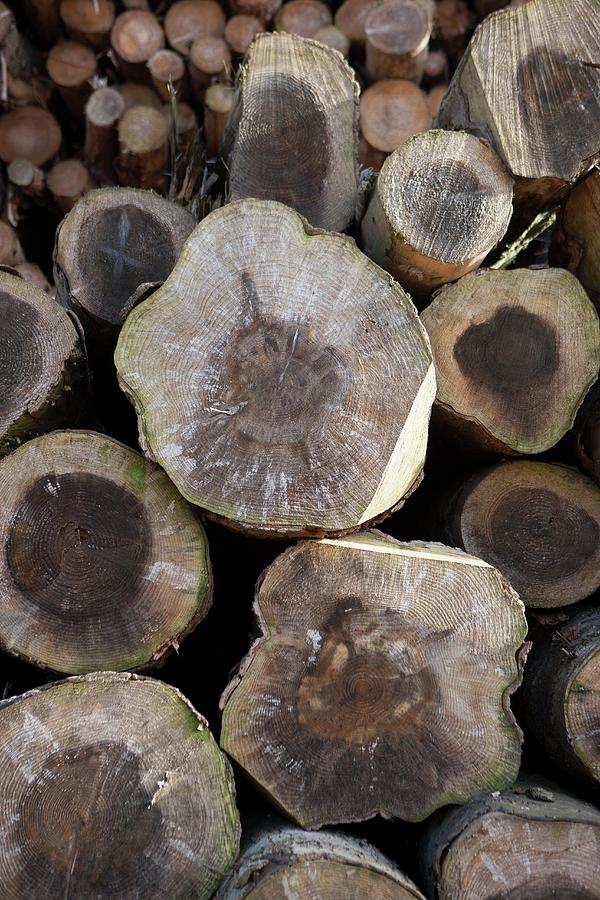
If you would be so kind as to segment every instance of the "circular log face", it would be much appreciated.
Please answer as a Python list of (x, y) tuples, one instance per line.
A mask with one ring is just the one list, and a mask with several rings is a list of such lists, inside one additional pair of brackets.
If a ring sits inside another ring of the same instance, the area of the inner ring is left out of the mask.
[(500, 463), (468, 480), (459, 494), (460, 509), (452, 520), (451, 529), (465, 550), (488, 561), (504, 574), (528, 606), (551, 607), (571, 604), (591, 595), (600, 585), (600, 491), (594, 483), (576, 470), (561, 465), (524, 461)]
[(518, 900), (547, 900), (550, 896), (563, 900), (591, 900), (600, 896), (598, 889), (600, 881), (600, 826), (567, 821), (534, 821), (528, 818), (497, 813), (490, 813), (479, 818), (453, 842), (442, 863), (438, 892), (440, 900)]
[(245, 895), (249, 900), (277, 900), (286, 896), (286, 886), (291, 887), (295, 895), (303, 900), (363, 900), (367, 896), (375, 897), (379, 900), (412, 900), (419, 895), (394, 882), (383, 875), (355, 865), (347, 865), (330, 860), (309, 860), (296, 862), (259, 880), (258, 885)]
[(365, 35), (371, 45), (384, 53), (393, 55), (410, 54), (415, 56), (427, 46), (431, 30), (431, 20), (425, 5), (411, 0), (393, 0), (385, 5), (381, 4), (369, 11), (365, 19)]
[(482, 442), (493, 440), (499, 449), (520, 453), (538, 453), (552, 447), (572, 425), (578, 407), (597, 375), (600, 364), (600, 334), (597, 315), (587, 295), (573, 276), (561, 269), (529, 270), (521, 269), (513, 271), (482, 270), (464, 277), (456, 284), (443, 289), (421, 317), (431, 339), (438, 379), (437, 401), (447, 410), (477, 431)]
[(240, 835), (230, 767), (218, 749), (204, 721), (177, 691), (155, 680), (103, 673), (51, 685), (18, 698), (0, 708), (0, 760), (4, 775), (1, 789), (0, 820), (3, 836), (0, 852), (0, 879), (6, 900), (28, 897), (97, 897), (145, 898), (185, 896), (209, 898), (234, 857)]
[(596, 640), (596, 650), (588, 654), (570, 682), (565, 698), (565, 708), (564, 712), (568, 743), (591, 777), (600, 783), (600, 645), (600, 640)]
[(115, 669), (136, 668), (157, 660), (204, 616), (210, 603), (210, 574), (205, 536), (192, 511), (159, 468), (112, 439), (90, 432), (57, 432), (24, 445), (0, 464), (0, 489), (4, 498), (0, 514), (0, 547), (4, 547), (0, 567), (0, 643), (11, 652), (54, 670), (75, 673), (110, 667)]
[(511, 782), (519, 763), (520, 741), (517, 729), (504, 704), (518, 677), (515, 657), (526, 630), (522, 604), (495, 570), (481, 561), (439, 545), (402, 544), (374, 531), (338, 540), (302, 543), (281, 555), (264, 575), (255, 603), (263, 634), (242, 665), (242, 680), (231, 684), (224, 697), (222, 745), (293, 819), (306, 827), (366, 819), (378, 813), (415, 822), (446, 803), (460, 803), (475, 793)]
[(255, 530), (288, 532), (345, 530), (381, 515), (399, 502), (420, 475), (435, 379), (426, 341), (411, 303), (401, 289), (359, 252), (353, 242), (340, 236), (311, 232), (298, 214), (280, 204), (245, 200), (215, 211), (196, 229), (166, 285), (131, 313), (121, 334), (115, 358), (122, 384), (136, 404), (146, 445), (187, 498), (219, 516)]

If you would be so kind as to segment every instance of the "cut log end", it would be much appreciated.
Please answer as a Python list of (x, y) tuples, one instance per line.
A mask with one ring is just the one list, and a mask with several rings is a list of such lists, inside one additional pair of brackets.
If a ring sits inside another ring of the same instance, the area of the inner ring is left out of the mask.
[(168, 138), (169, 134), (169, 123), (159, 110), (141, 106), (134, 106), (124, 112), (118, 124), (119, 157), (115, 167), (118, 172), (119, 181), (122, 185), (150, 189), (163, 190), (166, 183), (169, 160)]
[(366, 17), (364, 25), (366, 40), (366, 70), (372, 81), (384, 78), (403, 78), (419, 82), (423, 74), (432, 28), (431, 4), (425, 0), (388, 0), (374, 6)]
[(20, 159), (29, 161), (37, 166), (43, 165), (52, 159), (58, 152), (62, 139), (61, 129), (57, 121), (49, 112), (36, 106), (25, 106), (13, 110), (0, 117), (0, 159), (7, 163)]
[(225, 26), (225, 15), (219, 3), (214, 0), (178, 0), (168, 9), (164, 22), (165, 33), (170, 46), (183, 56), (187, 56), (194, 41), (201, 36), (222, 37)]
[(289, 0), (281, 6), (275, 18), (275, 30), (310, 38), (314, 36), (319, 29), (332, 24), (332, 16), (328, 6), (321, 0)]
[(97, 64), (96, 57), (92, 49), (87, 45), (71, 41), (64, 41), (52, 47), (48, 55), (46, 65), (48, 73), (53, 81), (61, 87), (77, 87), (89, 81), (96, 72)]
[(360, 124), (362, 133), (371, 146), (386, 153), (394, 151), (414, 135), (428, 130), (432, 123), (432, 117), (426, 94), (414, 83), (404, 79), (384, 79), (370, 86), (362, 93), (360, 101)]
[(244, 55), (257, 34), (261, 33), (265, 31), (264, 23), (256, 16), (245, 14), (238, 14), (229, 18), (225, 27), (224, 36), (232, 51), (240, 55)]
[(60, 7), (60, 15), (67, 31), (76, 40), (82, 40), (97, 49), (104, 49), (108, 44), (110, 31), (115, 19), (115, 6), (113, 0), (62, 0)]
[(127, 63), (145, 63), (164, 46), (164, 32), (158, 20), (154, 14), (148, 11), (138, 10), (131, 10), (118, 15), (111, 30), (111, 44), (119, 59)]

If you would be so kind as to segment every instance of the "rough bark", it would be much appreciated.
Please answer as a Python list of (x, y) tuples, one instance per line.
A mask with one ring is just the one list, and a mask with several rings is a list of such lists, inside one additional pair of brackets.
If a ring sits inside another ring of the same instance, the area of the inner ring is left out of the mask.
[(414, 83), (404, 79), (383, 79), (370, 86), (360, 96), (360, 122), (361, 132), (370, 145), (379, 150), (388, 153), (394, 151), (414, 135), (428, 130), (431, 126), (432, 118), (426, 94)]
[(596, 307), (600, 310), (600, 171), (595, 171), (572, 191), (562, 205), (552, 237), (551, 257), (552, 263), (568, 269), (580, 280)]
[(412, 305), (399, 286), (361, 254), (351, 239), (314, 230), (289, 207), (271, 202), (246, 199), (214, 211), (196, 228), (166, 284), (131, 313), (121, 334), (115, 357), (122, 387), (136, 404), (143, 446), (163, 466), (185, 496), (231, 526), (270, 535), (342, 532), (389, 514), (420, 480), (435, 379), (428, 344)]
[(0, 276), (0, 319), (2, 326), (0, 333), (0, 457), (30, 438), (55, 428), (76, 423), (87, 400), (87, 366), (84, 351), (77, 328), (66, 312), (40, 289), (20, 278), (3, 272)]
[(240, 832), (231, 767), (218, 749), (205, 721), (176, 689), (153, 679), (104, 672), (47, 685), (5, 702), (0, 708), (0, 758), (5, 776), (2, 780), (0, 874), (4, 895), (9, 900), (25, 897), (134, 897), (138, 900), (182, 896), (208, 900), (236, 856)]
[(454, 809), (433, 818), (419, 847), (419, 860), (428, 895), (433, 900), (491, 900), (525, 898), (529, 900), (546, 900), (551, 897), (596, 900), (600, 897), (600, 814), (597, 809), (548, 782), (532, 778), (516, 785), (514, 789), (476, 798), (459, 809)]
[(236, 100), (228, 131), (230, 186), (231, 199), (254, 197), (281, 201), (297, 210), (314, 226), (342, 232), (351, 222), (354, 215), (358, 175), (358, 87), (351, 69), (337, 53), (317, 42), (286, 34), (266, 34), (257, 36), (250, 49), (238, 82)]
[(419, 83), (422, 77), (428, 52), (433, 20), (433, 3), (428, 0), (385, 0), (376, 5), (368, 12), (364, 24), (366, 43), (366, 73), (371, 80), (378, 80), (384, 78), (403, 78)]
[(457, 284), (444, 287), (420, 317), (431, 339), (438, 380), (436, 416), (449, 435), (459, 435), (462, 447), (511, 455), (540, 453), (554, 446), (572, 426), (577, 412), (588, 390), (596, 379), (600, 365), (600, 333), (596, 311), (584, 290), (573, 276), (561, 269), (520, 269), (511, 271), (482, 270), (465, 276)]
[(418, 822), (445, 804), (461, 803), (481, 791), (502, 789), (513, 783), (519, 767), (521, 736), (507, 702), (520, 680), (517, 656), (527, 629), (522, 603), (506, 581), (488, 564), (439, 544), (402, 544), (379, 532), (365, 532), (340, 539), (300, 543), (283, 553), (260, 578), (254, 607), (261, 633), (224, 694), (221, 745), (289, 817), (304, 827), (364, 820), (376, 815)]
[(499, 158), (484, 142), (468, 134), (434, 130), (412, 136), (386, 160), (361, 225), (362, 244), (366, 253), (390, 272), (416, 299), (425, 300), (439, 287), (477, 268), (506, 233), (512, 210), (512, 181)]
[(563, 465), (529, 461), (513, 461), (500, 463), (463, 479), (451, 488), (442, 500), (438, 511), (441, 537), (446, 542), (485, 560), (500, 570), (519, 594), (526, 606), (547, 608), (565, 606), (587, 598), (600, 587), (600, 490), (592, 481), (574, 469)]

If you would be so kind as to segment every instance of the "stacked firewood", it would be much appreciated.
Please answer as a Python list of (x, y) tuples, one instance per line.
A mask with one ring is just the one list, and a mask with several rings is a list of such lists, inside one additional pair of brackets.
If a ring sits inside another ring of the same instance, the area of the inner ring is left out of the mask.
[(0, 5), (0, 493), (0, 889), (6, 898), (365, 898), (455, 899), (600, 897), (600, 324), (600, 0), (493, 0), (227, 0), (8, 0)]

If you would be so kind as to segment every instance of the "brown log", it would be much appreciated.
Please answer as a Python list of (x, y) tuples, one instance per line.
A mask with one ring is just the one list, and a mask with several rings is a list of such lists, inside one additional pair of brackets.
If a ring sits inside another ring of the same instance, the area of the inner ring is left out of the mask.
[(431, 127), (432, 118), (426, 94), (414, 83), (403, 79), (383, 79), (367, 88), (362, 94), (360, 100), (360, 125), (363, 136), (377, 150), (389, 153), (401, 146), (410, 137), (418, 133), (426, 131)]
[(117, 16), (111, 31), (110, 41), (117, 60), (118, 67), (124, 78), (134, 81), (149, 81), (148, 61), (160, 50), (164, 47), (165, 39), (163, 29), (155, 15), (151, 11), (137, 10), (129, 10)]
[(124, 112), (125, 106), (123, 98), (120, 92), (113, 88), (107, 87), (102, 87), (95, 90), (90, 97), (86, 105), (85, 141), (84, 150), (85, 161), (94, 179), (102, 184), (111, 184), (115, 182), (114, 162), (117, 154), (117, 124)]
[(595, 309), (579, 282), (566, 271), (558, 269), (518, 270), (508, 271), (485, 270), (467, 275), (455, 284), (444, 287), (420, 317), (430, 336), (436, 365), (438, 384), (436, 416), (446, 432), (459, 438), (462, 448), (473, 447), (481, 451), (510, 455), (537, 454), (554, 446), (572, 426), (577, 411), (600, 369), (600, 330)]
[(441, 44), (448, 55), (455, 61), (459, 59), (468, 44), (469, 38), (474, 25), (474, 17), (465, 0), (436, 0), (434, 16), (434, 34), (437, 40)]
[(379, 3), (379, 0), (345, 0), (336, 11), (334, 21), (335, 25), (348, 37), (352, 44), (363, 46), (366, 38), (365, 33), (365, 20), (371, 9)]
[(161, 99), (152, 87), (145, 84), (139, 84), (132, 82), (126, 82), (117, 86), (124, 103), (123, 111), (137, 105), (146, 106), (156, 109), (161, 109), (163, 104)]
[(48, 188), (59, 208), (64, 214), (68, 213), (74, 206), (77, 201), (93, 188), (93, 182), (86, 166), (80, 160), (72, 159), (57, 163), (48, 173), (47, 184)]
[(18, 264), (24, 261), (24, 255), (15, 228), (7, 222), (0, 220), (0, 264), (14, 267)]
[(442, 50), (429, 50), (424, 64), (423, 81), (428, 85), (436, 84), (440, 81), (448, 82), (449, 64), (447, 54)]
[(164, 27), (167, 40), (171, 47), (183, 56), (188, 56), (192, 45), (198, 37), (205, 36), (222, 37), (225, 26), (225, 15), (219, 4), (214, 0), (178, 0), (169, 8), (164, 21)]
[(77, 329), (66, 312), (39, 288), (28, 283), (20, 277), (2, 272), (0, 276), (0, 302), (2, 327), (0, 334), (0, 456), (10, 453), (24, 441), (55, 428), (76, 423), (87, 400), (87, 368), (84, 349)]
[[(193, 108), (186, 103), (177, 103), (175, 107), (175, 139), (178, 155), (183, 159), (198, 135), (199, 128), (196, 114)], [(169, 134), (171, 133), (173, 116), (173, 105), (169, 103), (161, 107), (161, 113), (168, 122)]]
[(337, 540), (303, 541), (281, 554), (259, 579), (254, 607), (260, 634), (222, 698), (221, 746), (293, 821), (306, 828), (368, 819), (376, 815), (418, 822), (448, 803), (462, 803), (484, 790), (499, 790), (512, 785), (519, 769), (521, 734), (509, 710), (509, 697), (521, 681), (517, 660), (527, 628), (522, 602), (496, 570), (479, 560), (439, 544), (403, 544), (382, 533), (369, 531)]
[(266, 24), (271, 22), (273, 17), (282, 4), (282, 0), (228, 0), (228, 6), (232, 14), (246, 14), (255, 16)]
[(256, 35), (265, 31), (265, 27), (262, 21), (255, 16), (246, 14), (236, 14), (229, 19), (225, 27), (224, 36), (232, 51), (235, 53), (243, 56), (254, 39)]
[(226, 136), (229, 147), (230, 194), (232, 199), (250, 196), (265, 199), (275, 199), (289, 204), (308, 219), (313, 226), (338, 231), (344, 230), (354, 218), (358, 170), (358, 88), (352, 71), (336, 52), (313, 41), (286, 34), (258, 35), (249, 50), (243, 76), (238, 83), (234, 110)]
[(515, 204), (519, 212), (519, 220), (527, 225), (539, 210), (554, 202), (600, 158), (600, 69), (597, 65), (600, 54), (600, 0), (572, 0), (567, 17), (563, 0), (536, 0), (517, 9), (508, 9), (487, 18), (477, 29), (454, 75), (438, 117), (439, 127), (471, 131), (491, 143), (515, 179)]
[(365, 20), (366, 50), (366, 71), (371, 81), (386, 78), (401, 78), (411, 80), (417, 83), (421, 81), (428, 52), (433, 20), (433, 5), (427, 0), (385, 0), (370, 10)]
[(563, 465), (519, 460), (500, 463), (462, 479), (440, 500), (437, 512), (439, 519), (438, 533), (442, 540), (492, 564), (507, 578), (527, 607), (549, 608), (566, 606), (589, 597), (600, 587), (600, 489), (588, 478), (576, 470)]
[(62, 140), (61, 128), (55, 118), (47, 111), (35, 106), (24, 106), (6, 113), (0, 117), (0, 159), (7, 163), (20, 159), (29, 160), (34, 166), (41, 166), (48, 162), (58, 153)]
[[(0, 850), (0, 877), (8, 897), (125, 897), (133, 891), (139, 898), (180, 896), (209, 900), (237, 853), (240, 832), (232, 772), (208, 729), (208, 723), (175, 688), (155, 680), (124, 673), (99, 673), (50, 684), (9, 700), (0, 707), (0, 758), (6, 775), (0, 792), (1, 826), (5, 835)], [(68, 531), (64, 542), (76, 548), (79, 537)], [(18, 823), (12, 820), (12, 810), (19, 810)]]
[(97, 63), (95, 54), (91, 47), (85, 44), (69, 41), (65, 41), (52, 47), (47, 58), (46, 65), (49, 76), (56, 85), (62, 98), (72, 115), (79, 119), (84, 119), (86, 103), (92, 91), (92, 81), (97, 69)]
[[(501, 161), (488, 145), (469, 134), (432, 130), (411, 137), (387, 158), (361, 225), (362, 245), (369, 256), (392, 273), (414, 297), (423, 302), (439, 287), (477, 268), (506, 233), (512, 210), (512, 182)], [(424, 96), (423, 105), (429, 116), (429, 108)]]
[(359, 143), (359, 160), (362, 168), (371, 168), (375, 171), (380, 171), (385, 160), (389, 154), (387, 152), (379, 150), (370, 145), (362, 134)]
[(172, 90), (178, 100), (182, 100), (185, 93), (185, 86), (184, 82), (186, 72), (184, 60), (181, 56), (173, 51), (163, 49), (156, 52), (148, 61), (148, 68), (153, 87), (163, 101), (170, 102)]
[(73, 40), (86, 43), (98, 50), (106, 49), (109, 45), (110, 33), (115, 17), (115, 9), (113, 0), (62, 0), (60, 7), (60, 16), (69, 35)]
[(230, 86), (219, 84), (212, 84), (206, 91), (204, 99), (204, 133), (207, 157), (212, 158), (217, 156), (233, 104), (234, 91)]
[(59, 9), (61, 0), (21, 0), (27, 20), (27, 25), (34, 30), (37, 44), (45, 48), (49, 48), (56, 42), (60, 40), (62, 32), (61, 19)]
[(245, 845), (240, 856), (215, 896), (215, 900), (252, 900), (252, 896), (273, 900), (285, 897), (291, 884), (298, 898), (326, 898), (343, 897), (347, 900), (359, 900), (368, 896), (383, 900), (425, 900), (415, 884), (393, 863), (366, 841), (332, 831), (310, 832), (296, 828), (282, 821), (270, 819), (260, 827), (244, 827)]
[(579, 782), (597, 790), (600, 786), (600, 749), (598, 739), (600, 724), (600, 707), (598, 701), (600, 690), (600, 609), (588, 606), (574, 609), (569, 617), (548, 626), (541, 625), (532, 631), (533, 644), (525, 671), (523, 687), (523, 719), (544, 752), (559, 769)]
[(314, 34), (314, 39), (338, 51), (346, 58), (349, 56), (350, 48), (350, 41), (342, 31), (340, 31), (334, 24), (322, 27)]
[(432, 117), (435, 118), (439, 111), (442, 102), (447, 92), (448, 88), (448, 84), (437, 84), (428, 93), (427, 97)]
[(231, 71), (231, 53), (228, 45), (223, 37), (207, 36), (200, 36), (194, 40), (189, 52), (188, 67), (193, 96), (196, 101), (202, 101), (206, 89), (213, 80), (229, 81)]
[(600, 311), (600, 171), (595, 170), (570, 193), (562, 205), (552, 237), (551, 257), (553, 264), (562, 266), (575, 274), (582, 283), (596, 307)]
[(277, 31), (295, 34), (305, 37), (314, 37), (315, 33), (321, 28), (332, 24), (332, 16), (328, 6), (321, 0), (287, 0), (280, 8), (275, 16), (274, 24)]
[(168, 123), (160, 111), (141, 106), (134, 106), (125, 112), (118, 123), (119, 156), (115, 165), (120, 185), (163, 191), (165, 187), (169, 168)]
[(446, 900), (486, 900), (523, 897), (532, 900), (596, 898), (600, 881), (600, 814), (595, 807), (545, 780), (532, 778), (519, 782), (512, 789), (494, 793), (488, 792), (460, 807), (451, 808), (429, 821), (417, 849), (421, 876), (428, 896)]
[[(420, 481), (435, 380), (425, 336), (413, 307), (400, 287), (343, 236), (314, 231), (290, 206), (248, 198), (225, 206), (205, 217), (186, 243), (185, 266), (177, 266), (163, 288), (132, 310), (121, 332), (115, 358), (121, 386), (136, 405), (145, 445), (186, 497), (232, 527), (269, 536), (342, 532), (387, 515)], [(198, 387), (194, 404), (189, 404), (190, 378)], [(380, 391), (382, 377), (389, 388), (383, 400)]]
[(19, 193), (38, 198), (45, 193), (46, 183), (46, 175), (44, 171), (32, 164), (29, 160), (19, 159), (10, 163), (7, 168), (7, 176), (10, 183), (19, 189)]
[(592, 477), (596, 483), (600, 485), (600, 383), (596, 382), (587, 394), (584, 401), (577, 414), (573, 431), (573, 440), (575, 453), (580, 467)]

